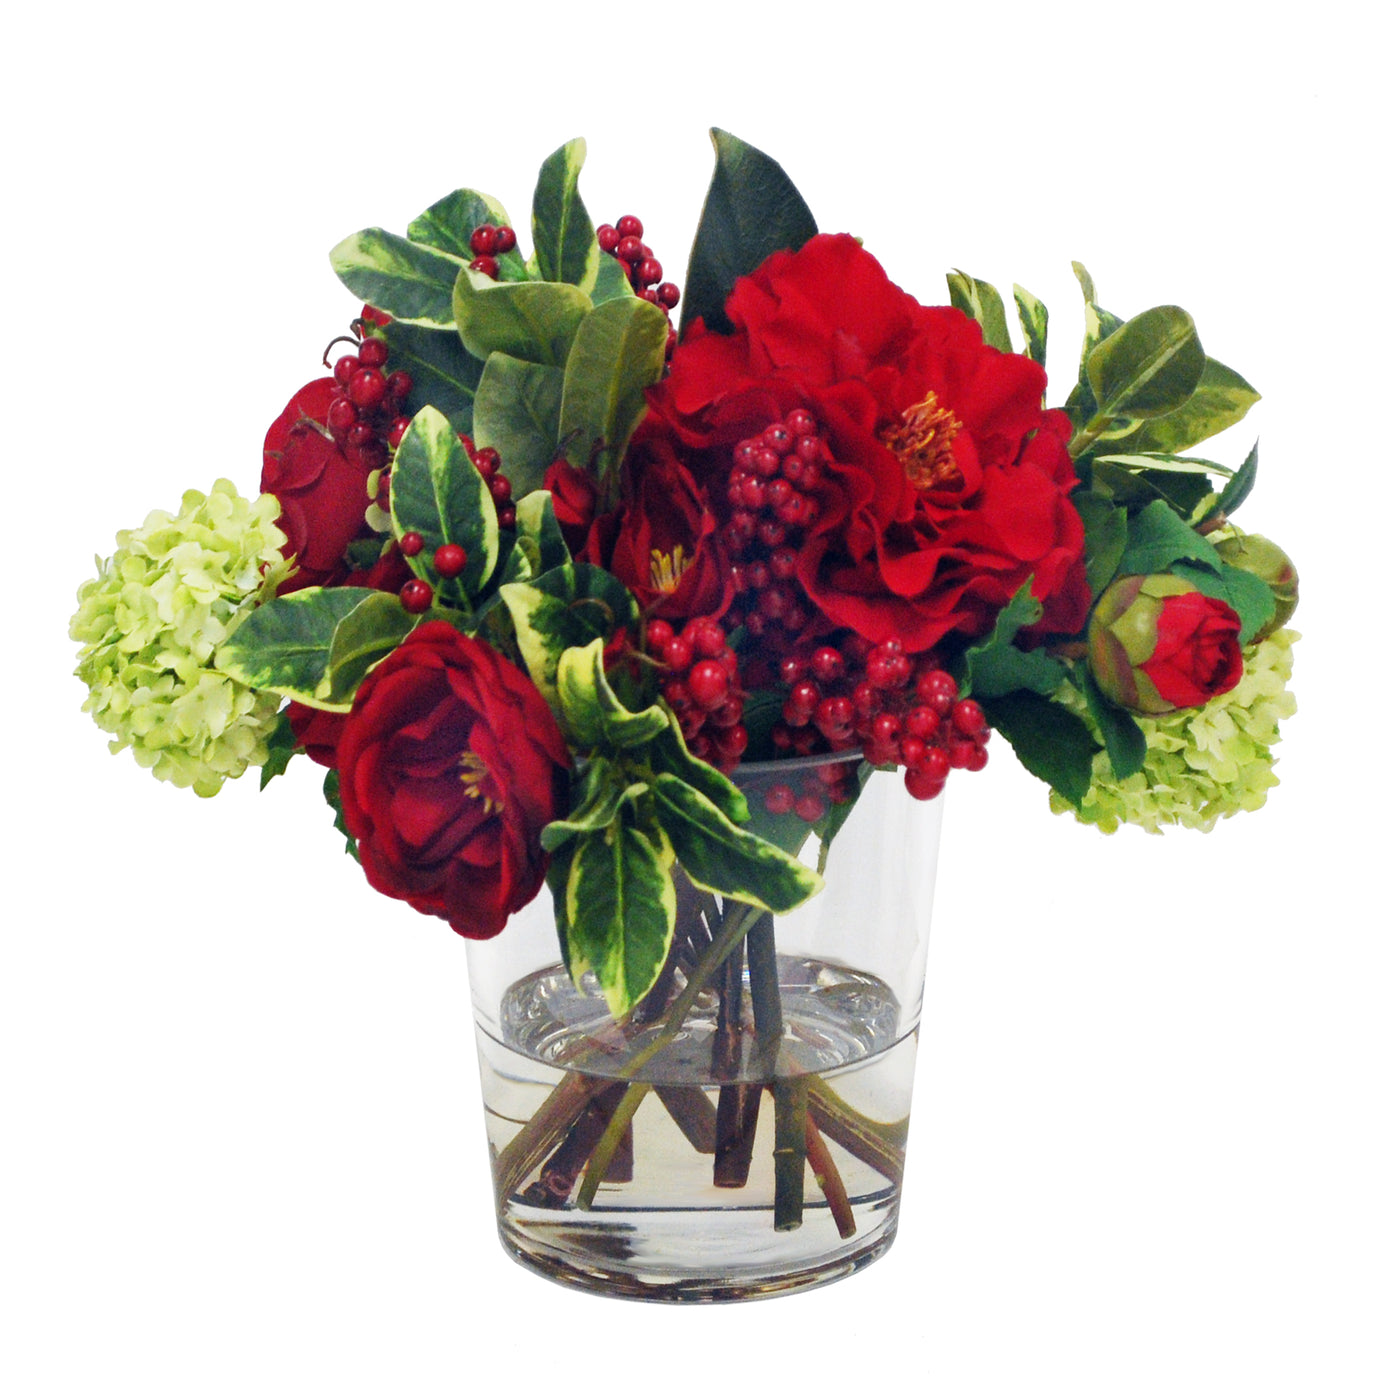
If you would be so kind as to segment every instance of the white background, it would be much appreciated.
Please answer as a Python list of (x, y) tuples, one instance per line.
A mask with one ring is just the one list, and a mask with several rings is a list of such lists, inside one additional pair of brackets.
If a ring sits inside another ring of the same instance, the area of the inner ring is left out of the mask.
[[(8, 44), (4, 106), (7, 590), (3, 705), (6, 927), (0, 1005), (0, 1390), (20, 1400), (54, 1397), (594, 1395), (927, 1394), (955, 1397), (1392, 1397), (1400, 1393), (1395, 854), (1396, 536), (1394, 105), (1386, 97), (1395, 32), (1348, 2), (1304, 9), (1230, 5), (704, 6), (682, 20), (656, 7), (282, 5), (27, 7)], [(897, 280), (926, 301), (943, 300), (947, 268), (1032, 287), (1051, 307), (1052, 393), (1064, 396), (1081, 332), (1071, 257), (1091, 267), (1105, 305), (1124, 314), (1174, 300), (1195, 312), (1207, 349), (1257, 384), (1265, 399), (1220, 451), (1236, 461), (1262, 435), (1260, 484), (1242, 519), (1285, 543), (1302, 572), (1297, 696), (1268, 807), (1203, 837), (1102, 836), (1059, 817), (1006, 751), (950, 794), (903, 1224), (893, 1254), (857, 1278), (808, 1295), (735, 1309), (665, 1309), (570, 1295), (509, 1264), (494, 1241), (462, 948), (451, 932), (371, 893), (338, 848), (308, 763), (260, 796), (250, 778), (210, 803), (152, 781), (83, 717), (66, 626), (77, 585), (119, 529), (223, 474), (256, 491), (263, 431), (357, 308), (330, 274), (325, 251), (354, 228), (396, 227), (459, 183), (496, 193), (525, 225), (537, 162), (569, 136), (591, 138), (584, 191), (596, 220), (637, 212), (670, 275), (680, 275), (708, 176), (713, 123), (780, 157), (826, 229), (860, 232)]]

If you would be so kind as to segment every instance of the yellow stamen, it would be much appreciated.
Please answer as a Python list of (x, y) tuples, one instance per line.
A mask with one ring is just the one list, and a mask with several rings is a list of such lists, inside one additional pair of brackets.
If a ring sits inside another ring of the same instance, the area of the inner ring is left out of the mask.
[(936, 395), (930, 391), (924, 400), (904, 411), (898, 423), (883, 429), (879, 437), (894, 453), (901, 463), (909, 480), (920, 490), (961, 486), (962, 478), (953, 451), (953, 443), (962, 426), (950, 410), (939, 407)]
[(668, 552), (653, 548), (650, 555), (650, 580), (652, 589), (668, 595), (676, 590), (685, 571), (693, 561), (693, 557), (687, 557), (682, 546), (678, 545)]
[(481, 758), (469, 749), (462, 754), (459, 765), (460, 777), (468, 797), (482, 802), (488, 816), (503, 808), (503, 804), (498, 799), (483, 795), (482, 784), (488, 773), (487, 767)]

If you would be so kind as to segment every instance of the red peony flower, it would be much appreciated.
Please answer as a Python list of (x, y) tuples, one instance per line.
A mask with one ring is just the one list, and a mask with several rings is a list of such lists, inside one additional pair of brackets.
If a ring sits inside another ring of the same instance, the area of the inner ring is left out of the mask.
[(1239, 616), (1228, 604), (1197, 592), (1188, 581), (1169, 575), (1132, 576), (1117, 579), (1104, 593), (1095, 608), (1088, 631), (1089, 663), (1095, 680), (1109, 698), (1140, 713), (1159, 714), (1200, 705), (1235, 688), (1243, 673)]
[(819, 235), (797, 252), (774, 253), (753, 275), (739, 280), (726, 306), (735, 333), (715, 334), (696, 322), (674, 354), (669, 377), (652, 391), (645, 443), (669, 433), (679, 457), (719, 510), (735, 446), (799, 407), (814, 415), (824, 447), (822, 476), (813, 493), (816, 509), (798, 548), (798, 579), (826, 619), (876, 642), (897, 636), (910, 651), (924, 651), (952, 632), (978, 637), (1028, 577), (1046, 612), (1036, 631), (1074, 633), (1082, 627), (1090, 599), (1084, 574), (1082, 524), (1068, 497), (1077, 482), (1067, 450), (1070, 426), (1065, 414), (1041, 408), (1046, 374), (1032, 360), (987, 347), (976, 324), (952, 307), (925, 307), (891, 283), (877, 261), (848, 236)]
[(653, 616), (681, 620), (722, 611), (730, 597), (728, 565), (718, 547), (716, 520), (696, 482), (676, 453), (676, 444), (655, 419), (649, 418), (633, 437), (625, 466), (624, 507), (593, 523), (582, 558), (606, 568), (628, 586)]
[(419, 627), (363, 680), (336, 750), (342, 807), (369, 881), (377, 890), (448, 920), (455, 931), (470, 938), (490, 938), (539, 891), (549, 860), (539, 845), (542, 828), (566, 810), (570, 756), (549, 708), (529, 678), (486, 644), (463, 636), (448, 623), (433, 621)]
[(315, 585), (334, 585), (344, 582), (348, 570), (343, 558), (348, 544), (366, 531), (367, 473), (341, 452), (326, 430), (326, 416), (332, 399), (341, 391), (335, 380), (329, 377), (306, 384), (293, 398), (266, 434), (261, 489), (276, 496), (283, 509), (278, 524), (288, 536), (287, 555), (296, 557), (298, 568), (278, 591), (284, 593)]

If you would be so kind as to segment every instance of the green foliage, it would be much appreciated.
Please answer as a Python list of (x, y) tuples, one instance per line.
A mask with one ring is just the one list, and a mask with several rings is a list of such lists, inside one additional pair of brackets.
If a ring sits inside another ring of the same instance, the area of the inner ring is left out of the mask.
[(410, 418), (430, 404), (445, 416), (458, 433), (472, 432), (473, 401), (484, 369), (483, 362), (468, 354), (454, 330), (427, 329), (397, 321), (392, 321), (375, 332), (388, 344), (393, 368), (405, 370), (413, 378), (413, 387), (404, 404), (403, 413)]
[(219, 650), (214, 661), (220, 671), (254, 690), (277, 694), (318, 708), (343, 711), (349, 710), (349, 699), (331, 700), (330, 653), (337, 627), (358, 605), (376, 594), (374, 589), (343, 587), (328, 588), (310, 587), (272, 599), (252, 611)]
[(981, 328), (985, 343), (1009, 354), (1012, 349), (1003, 300), (995, 286), (957, 270), (946, 275), (952, 305), (977, 322)]
[(1257, 440), (1245, 461), (1234, 474), (1221, 493), (1217, 508), (1227, 516), (1232, 515), (1249, 495), (1256, 479), (1258, 463), (1258, 445)]
[(532, 211), (532, 234), (535, 265), (541, 280), (589, 286), (596, 279), (600, 256), (594, 227), (577, 189), (578, 177), (586, 156), (586, 142), (580, 138), (566, 143), (548, 157), (542, 165), (535, 190)]
[(459, 274), (466, 270), (463, 261), (375, 227), (350, 235), (332, 250), (329, 258), (338, 277), (356, 297), (402, 321), (431, 328), (450, 329), (453, 325), (453, 288)]
[[(397, 537), (413, 530), (423, 537), (425, 548), (408, 562), (417, 575), (436, 587), (438, 600), (450, 606), (467, 607), (495, 569), (499, 547), (499, 531), (495, 506), (483, 477), (471, 461), (456, 432), (442, 414), (429, 405), (414, 416), (396, 451), (390, 482), (390, 512)], [(467, 554), (467, 568), (456, 578), (440, 579), (432, 566), (436, 548), (448, 542), (462, 546)]]
[(580, 323), (593, 307), (588, 294), (576, 286), (551, 282), (501, 283), (491, 279), (484, 274), (461, 269), (451, 293), (452, 321), (468, 353), (485, 362), (496, 350), (533, 363), (563, 368)]
[(592, 309), (580, 323), (564, 369), (558, 428), (569, 461), (576, 467), (590, 469), (606, 483), (615, 477), (632, 434), (646, 412), (645, 390), (660, 379), (664, 368), (668, 323), (664, 311), (639, 297), (608, 301)]
[[(436, 249), (469, 264), (477, 256), (471, 247), (471, 234), (481, 225), (507, 226), (512, 223), (505, 207), (492, 197), (469, 189), (459, 189), (439, 200), (410, 223), (407, 231), (410, 241)], [(524, 280), (526, 275), (523, 257), (517, 247), (508, 253), (495, 254), (502, 280), (515, 281)]]
[(1065, 667), (1041, 648), (1026, 651), (1014, 646), (1014, 640), (1021, 629), (1039, 622), (1044, 608), (1032, 594), (1031, 581), (1027, 580), (998, 615), (992, 631), (985, 640), (969, 648), (964, 655), (965, 689), (979, 699), (1003, 696), (1024, 688), (1045, 695), (1052, 694), (1065, 680)]
[(570, 648), (561, 655), (556, 671), (555, 681), (560, 719), (566, 735), (575, 749), (592, 749), (603, 747), (615, 751), (644, 747), (669, 727), (668, 711), (654, 703), (639, 713), (629, 710), (616, 695), (607, 678), (604, 662), (604, 642), (601, 636), (586, 646)]
[(1185, 522), (1167, 502), (1154, 500), (1129, 519), (1127, 544), (1118, 569), (1120, 575), (1148, 575), (1164, 572), (1180, 560), (1195, 560), (1214, 570), (1221, 565), (1213, 546)]
[(292, 758), (302, 750), (292, 729), (286, 708), (278, 712), (276, 722), (266, 740), (267, 757), (261, 766), (259, 790), (263, 790), (274, 778), (284, 774)]
[(1063, 705), (1032, 692), (1023, 690), (983, 703), (989, 722), (1010, 742), (1018, 760), (1033, 774), (1046, 782), (1070, 804), (1077, 807), (1089, 790), (1093, 760), (1101, 748), (1082, 719)]
[(1203, 374), (1205, 358), (1192, 318), (1178, 306), (1159, 306), (1130, 319), (1094, 347), (1084, 365), (1097, 407), (1095, 418), (1106, 423), (1121, 419), (1142, 420), (1173, 411), (1189, 400)]
[(1127, 511), (1109, 498), (1091, 491), (1079, 490), (1071, 497), (1084, 525), (1086, 574), (1091, 595), (1094, 599), (1107, 588), (1116, 575), (1128, 538)]
[(1085, 332), (1082, 344), (1080, 377), (1064, 406), (1077, 432), (1083, 430), (1096, 413), (1097, 405), (1087, 374), (1087, 362), (1094, 349), (1123, 324), (1121, 319), (1097, 304), (1094, 282), (1082, 264), (1074, 262), (1072, 266), (1081, 287), (1085, 303)]
[(345, 839), (345, 851), (359, 863), (357, 844), (345, 822), (340, 793), (339, 775), (337, 769), (332, 768), (327, 770), (323, 783), (323, 796), (332, 810), (335, 828)]
[(1216, 464), (1197, 459), (1177, 458), (1164, 455), (1113, 455), (1093, 457), (1090, 474), (1095, 490), (1119, 505), (1138, 508), (1156, 501), (1164, 502), (1193, 526), (1215, 508), (1218, 498), (1209, 474), (1212, 469), (1225, 476), (1225, 470)]
[(476, 392), (471, 434), (477, 448), (494, 447), (509, 466), (510, 479), (517, 490), (533, 491), (541, 486), (545, 473), (558, 454), (560, 410), (564, 386), (564, 372), (553, 366), (529, 362), (498, 351), (489, 355)]
[(396, 594), (373, 590), (337, 624), (332, 635), (327, 657), (324, 685), (326, 701), (337, 704), (351, 704), (360, 682), (372, 667), (391, 653), (416, 625), (418, 618), (405, 610)]
[(717, 160), (699, 223), (687, 271), (680, 323), (682, 331), (698, 315), (710, 329), (725, 331), (733, 329), (724, 311), (724, 304), (737, 279), (754, 271), (772, 253), (782, 249), (798, 249), (819, 231), (813, 216), (790, 179), (774, 160), (737, 138), (717, 128), (710, 130)]
[(1141, 726), (1133, 714), (1104, 695), (1095, 682), (1087, 666), (1083, 664), (1076, 669), (1076, 681), (1083, 696), (1090, 716), (1102, 736), (1112, 772), (1118, 780), (1126, 779), (1141, 769), (1146, 755), (1146, 739)]
[(1241, 420), (1260, 396), (1243, 378), (1223, 364), (1207, 357), (1197, 385), (1188, 399), (1173, 410), (1147, 420), (1126, 435), (1113, 439), (1112, 450), (1117, 453), (1180, 453), (1217, 434)]
[(530, 558), (531, 566), (529, 577), (535, 577), (567, 564), (570, 559), (570, 553), (556, 519), (552, 495), (546, 490), (537, 490), (516, 499), (516, 518), (517, 546), (523, 548)]
[(1013, 293), (1025, 341), (1025, 355), (1045, 367), (1048, 339), (1048, 310), (1042, 302), (1026, 289), (1013, 283)]
[(675, 887), (671, 876), (672, 852), (661, 833), (641, 830), (617, 820), (605, 831), (589, 833), (576, 842), (564, 892), (564, 950), (571, 975), (577, 980), (591, 967), (614, 1017), (622, 1017), (650, 990), (666, 961), (676, 917)]

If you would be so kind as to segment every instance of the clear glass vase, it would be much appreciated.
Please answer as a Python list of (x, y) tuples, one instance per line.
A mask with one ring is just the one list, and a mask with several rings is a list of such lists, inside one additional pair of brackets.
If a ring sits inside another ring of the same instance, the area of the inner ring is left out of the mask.
[[(897, 1224), (943, 801), (915, 802), (894, 773), (872, 773), (826, 854), (824, 889), (798, 910), (779, 917), (696, 890), (677, 867), (677, 932), (670, 961), (650, 996), (622, 1023), (612, 1020), (596, 987), (576, 991), (561, 964), (552, 903), (547, 890), (495, 939), (467, 946), (499, 1231), (506, 1250), (521, 1263), (559, 1282), (607, 1294), (663, 1301), (734, 1301), (816, 1286), (854, 1272), (889, 1249)], [(766, 793), (777, 782), (801, 793), (824, 758), (743, 766), (732, 776), (749, 798), (755, 830), (797, 846), (803, 830), (790, 815), (776, 822), (767, 815)], [(822, 844), (812, 835), (801, 848), (802, 860), (817, 865)]]

